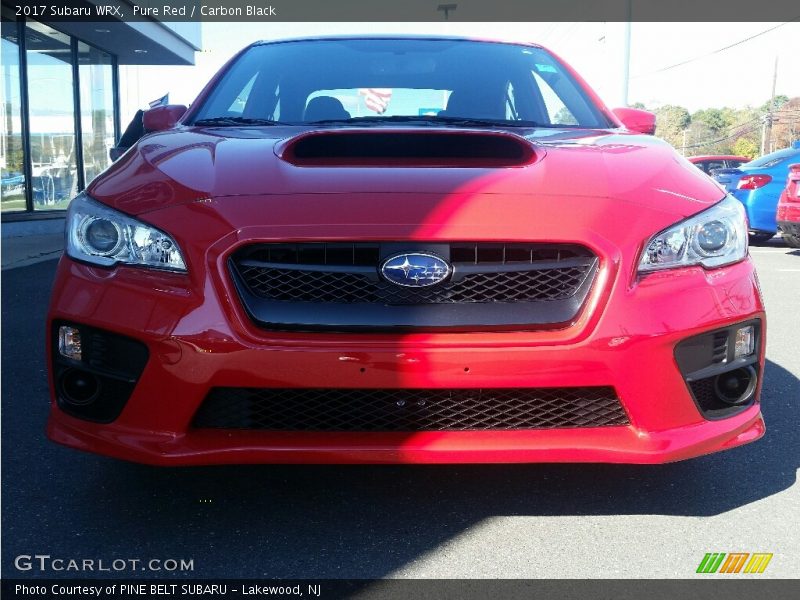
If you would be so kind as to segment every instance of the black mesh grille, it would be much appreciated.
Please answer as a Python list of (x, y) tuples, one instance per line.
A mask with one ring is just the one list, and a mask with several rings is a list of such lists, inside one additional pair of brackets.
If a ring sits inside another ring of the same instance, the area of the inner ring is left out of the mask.
[[(576, 245), (459, 243), (436, 248), (453, 264), (453, 278), (440, 284), (417, 288), (399, 286), (382, 278), (377, 271), (387, 250), (380, 244), (308, 243), (304, 244), (262, 244), (248, 247), (234, 257), (233, 264), (247, 290), (257, 297), (274, 301), (326, 303), (404, 305), (481, 303), (520, 303), (561, 300), (573, 297), (596, 267), (596, 257), (586, 249)], [(413, 243), (403, 246), (408, 251), (414, 251)]]
[(629, 421), (612, 387), (572, 387), (568, 388), (433, 389), (322, 389), (214, 388), (207, 397), (195, 417), (194, 426), (198, 428), (217, 428), (295, 431), (396, 431), (487, 430), (537, 429), (616, 426), (627, 425)]
[(566, 299), (575, 294), (591, 269), (591, 265), (572, 267), (502, 273), (479, 273), (466, 275), (461, 279), (426, 288), (407, 288), (360, 274), (267, 268), (255, 266), (241, 266), (239, 270), (249, 290), (260, 297), (272, 300), (288, 301), (344, 303), (419, 304), (508, 302), (512, 303)]
[(700, 406), (704, 407), (711, 407), (720, 404), (715, 391), (714, 384), (715, 377), (709, 377), (690, 382), (689, 383), (692, 393)]

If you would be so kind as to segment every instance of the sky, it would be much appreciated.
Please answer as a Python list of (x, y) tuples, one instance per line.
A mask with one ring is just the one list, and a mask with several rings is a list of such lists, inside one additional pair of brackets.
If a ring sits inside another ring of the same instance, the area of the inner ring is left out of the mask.
[[(631, 23), (630, 77), (628, 103), (643, 102), (649, 109), (668, 104), (681, 105), (693, 112), (701, 108), (758, 106), (770, 99), (776, 58), (778, 62), (776, 93), (791, 97), (800, 96), (800, 67), (797, 57), (800, 23), (637, 23)], [(257, 23), (202, 23), (202, 51), (196, 53), (196, 66), (121, 66), (123, 123), (127, 122), (137, 109), (146, 107), (148, 102), (169, 93), (171, 103), (190, 104), (208, 80), (237, 51), (252, 41), (332, 34), (395, 33), (461, 35), (541, 43), (574, 67), (611, 107), (623, 105), (624, 23), (556, 23), (280, 23), (261, 22)]]

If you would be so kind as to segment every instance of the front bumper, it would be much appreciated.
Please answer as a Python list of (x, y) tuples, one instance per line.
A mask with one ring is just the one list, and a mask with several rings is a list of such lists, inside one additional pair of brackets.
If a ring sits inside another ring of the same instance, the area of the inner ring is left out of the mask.
[[(52, 406), (47, 431), (51, 440), (68, 446), (123, 459), (159, 465), (188, 465), (218, 463), (396, 463), (597, 462), (656, 463), (680, 460), (733, 447), (758, 439), (765, 432), (758, 401), (760, 380), (753, 404), (729, 418), (708, 421), (699, 410), (675, 361), (675, 346), (688, 337), (747, 320), (760, 319), (765, 330), (764, 313), (751, 260), (711, 271), (694, 268), (649, 275), (631, 286), (622, 272), (604, 268), (577, 322), (564, 330), (521, 332), (372, 334), (284, 333), (260, 330), (248, 319), (228, 283), (209, 277), (198, 282), (181, 275), (124, 267), (108, 270), (84, 265), (64, 257), (59, 266), (48, 323), (48, 355), (52, 363), (53, 325), (64, 320), (127, 336), (145, 344), (150, 357), (121, 414), (110, 423), (96, 423), (71, 416), (58, 407), (51, 376)], [(191, 423), (210, 389), (225, 386), (261, 388), (489, 388), (587, 386), (613, 386), (629, 419), (629, 425), (559, 429), (391, 432), (303, 432), (197, 429)], [(763, 373), (764, 334), (760, 335), (759, 372)]]

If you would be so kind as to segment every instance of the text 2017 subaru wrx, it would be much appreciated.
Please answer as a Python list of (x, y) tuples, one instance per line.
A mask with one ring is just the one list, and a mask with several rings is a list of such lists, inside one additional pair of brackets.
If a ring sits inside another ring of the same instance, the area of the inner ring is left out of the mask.
[(743, 206), (652, 133), (654, 115), (631, 109), (609, 110), (570, 67), (539, 46), (451, 38), (373, 37), (295, 40), (251, 45), (230, 61), (190, 108), (163, 105), (144, 113), (145, 135), (71, 203), (67, 220), (67, 249), (58, 269), (47, 328), (52, 404), (48, 435), (61, 444), (124, 459), (164, 465), (220, 463), (402, 463), (570, 461), (656, 463), (683, 459), (748, 443), (764, 434), (759, 402), (765, 341), (765, 315), (747, 240)]

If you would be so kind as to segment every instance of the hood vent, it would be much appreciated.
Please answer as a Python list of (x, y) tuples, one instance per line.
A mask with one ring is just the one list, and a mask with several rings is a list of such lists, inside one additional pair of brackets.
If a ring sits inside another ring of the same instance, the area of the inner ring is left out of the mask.
[(446, 130), (432, 131), (383, 129), (379, 130), (344, 130), (307, 132), (286, 141), (276, 147), (276, 152), (281, 159), (298, 166), (345, 167), (375, 166), (380, 167), (466, 167), (473, 168), (496, 167), (516, 167), (530, 164), (536, 160), (536, 154), (530, 142), (512, 133), (465, 130)]

